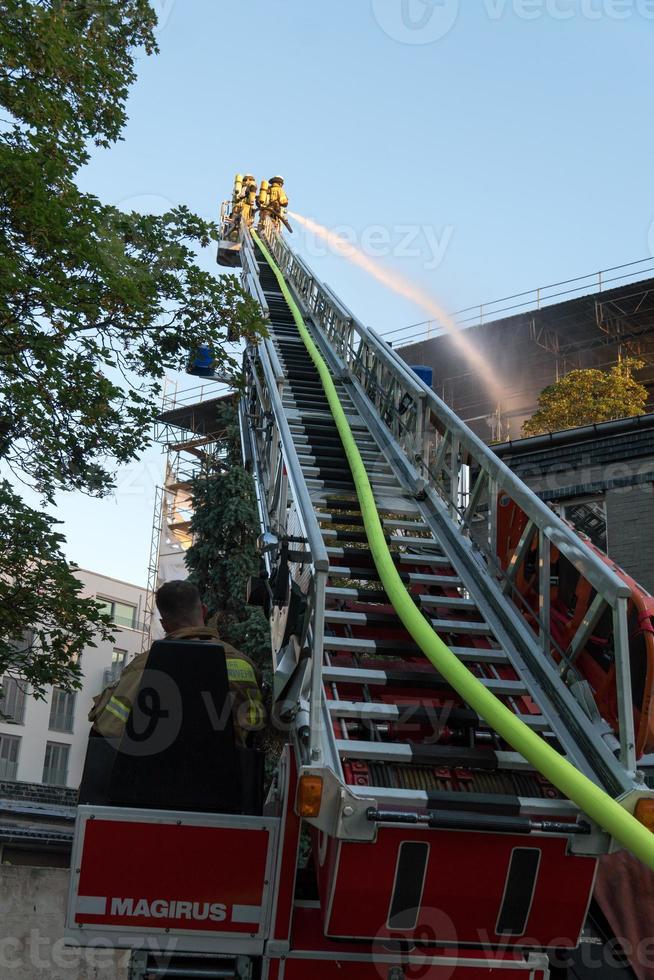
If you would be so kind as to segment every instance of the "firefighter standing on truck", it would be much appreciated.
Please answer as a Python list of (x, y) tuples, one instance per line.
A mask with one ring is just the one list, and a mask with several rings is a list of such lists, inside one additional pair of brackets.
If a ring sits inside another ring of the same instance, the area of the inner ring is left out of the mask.
[[(264, 728), (265, 714), (261, 691), (261, 678), (256, 665), (245, 655), (220, 639), (217, 631), (204, 625), (207, 609), (202, 603), (198, 588), (188, 581), (177, 580), (163, 584), (157, 591), (155, 597), (162, 625), (166, 633), (166, 640), (203, 640), (220, 644), (224, 647), (231, 698), (234, 731), (237, 744), (246, 745), (250, 734)], [(104, 690), (94, 701), (94, 705), (88, 716), (95, 732), (107, 738), (121, 738), (148, 661), (148, 652), (136, 656), (123, 672), (118, 681)]]

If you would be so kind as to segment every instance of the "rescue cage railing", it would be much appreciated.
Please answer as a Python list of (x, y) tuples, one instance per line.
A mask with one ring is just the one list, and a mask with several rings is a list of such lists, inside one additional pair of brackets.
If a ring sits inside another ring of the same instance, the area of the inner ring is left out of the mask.
[[(288, 562), (291, 578), (306, 596), (308, 604), (302, 634), (299, 638), (301, 649), (308, 645), (310, 652), (309, 690), (303, 687), (293, 708), (295, 726), (305, 763), (321, 760), (322, 702), (322, 672), (325, 596), (329, 559), (308, 489), (301, 475), (301, 467), (282, 401), (285, 375), (272, 341), (266, 338), (255, 347), (248, 348), (244, 353), (245, 395), (240, 402), (240, 415), (243, 446), (253, 450), (245, 456), (253, 469), (261, 528), (279, 537), (289, 537), (292, 541)], [(248, 289), (259, 300), (265, 318), (269, 315), (268, 306), (260, 286), (257, 264), (249, 234), (242, 237), (241, 262)], [(280, 655), (281, 638), (273, 634), (274, 655)], [(272, 572), (271, 554), (265, 552), (264, 557), (268, 574)]]
[[(391, 347), (353, 315), (290, 248), (284, 239), (268, 229), (267, 240), (281, 271), (339, 359), (369, 399), (392, 440), (396, 442), (424, 481), (445, 503), (458, 533), (473, 540), (490, 572), (501, 585), (503, 592), (521, 614), (525, 614), (524, 601), (513, 586), (519, 571), (524, 568), (532, 542), (538, 540), (537, 611), (525, 619), (543, 653), (551, 659), (581, 705), (580, 709), (594, 722), (587, 702), (573, 685), (580, 680), (574, 669), (575, 659), (590, 638), (601, 617), (610, 609), (619, 717), (618, 743), (608, 732), (601, 735), (619, 757), (619, 765), (613, 768), (613, 786), (632, 786), (636, 768), (634, 721), (629, 653), (628, 608), (630, 590), (617, 574), (585, 545), (584, 541), (506, 466), (407, 365)], [(565, 651), (557, 647), (550, 630), (551, 551), (556, 550), (594, 591), (593, 601)], [(497, 560), (498, 499), (500, 495), (520, 508), (528, 522), (504, 573)], [(461, 487), (470, 487), (463, 497)]]

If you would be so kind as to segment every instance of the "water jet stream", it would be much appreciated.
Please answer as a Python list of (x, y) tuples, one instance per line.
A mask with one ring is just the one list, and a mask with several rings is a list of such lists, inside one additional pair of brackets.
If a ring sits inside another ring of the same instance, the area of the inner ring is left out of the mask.
[(398, 273), (384, 269), (380, 264), (357, 247), (314, 220), (289, 211), (289, 215), (300, 224), (329, 244), (337, 254), (347, 259), (398, 295), (408, 299), (427, 312), (430, 318), (438, 320), (447, 331), (453, 343), (482, 380), (494, 402), (499, 404), (503, 398), (505, 387), (490, 368), (484, 356), (475, 347), (459, 327), (430, 293), (406, 279)]

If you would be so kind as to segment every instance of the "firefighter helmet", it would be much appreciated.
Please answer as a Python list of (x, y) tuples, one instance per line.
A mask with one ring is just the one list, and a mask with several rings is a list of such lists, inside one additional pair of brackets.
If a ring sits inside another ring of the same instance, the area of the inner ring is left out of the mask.
[(271, 185), (275, 184), (284, 185), (284, 179), (283, 177), (278, 175), (279, 176), (275, 176), (270, 179), (270, 183)]

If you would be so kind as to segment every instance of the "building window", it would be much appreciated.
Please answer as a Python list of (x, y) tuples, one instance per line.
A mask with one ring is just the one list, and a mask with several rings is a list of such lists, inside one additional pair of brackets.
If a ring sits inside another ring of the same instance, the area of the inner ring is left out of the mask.
[(26, 684), (8, 675), (0, 679), (0, 721), (22, 725), (24, 721), (26, 696)]
[(53, 691), (50, 714), (49, 730), (70, 733), (73, 731), (76, 696), (74, 692), (67, 692), (55, 687)]
[(607, 528), (606, 505), (604, 499), (584, 499), (573, 501), (567, 501), (560, 505), (560, 510), (564, 518), (571, 523), (577, 532), (587, 536), (593, 544), (606, 554), (608, 545), (607, 536)]
[(119, 678), (126, 664), (128, 654), (127, 650), (115, 648), (112, 654), (112, 667), (104, 671), (103, 682), (105, 687), (114, 684)]
[(62, 743), (46, 742), (46, 748), (42, 783), (53, 785), (66, 786), (68, 777), (68, 769), (70, 746)]
[(19, 753), (21, 738), (16, 736), (4, 735), (0, 735), (0, 779), (16, 780), (17, 775)]
[(132, 629), (136, 628), (136, 607), (132, 605), (98, 596), (96, 599), (102, 613), (110, 616), (111, 620), (114, 625)]

